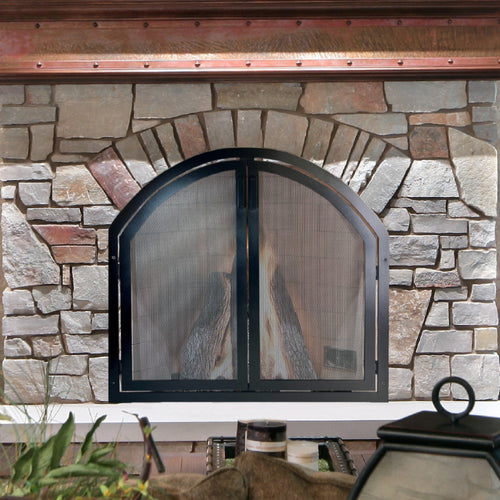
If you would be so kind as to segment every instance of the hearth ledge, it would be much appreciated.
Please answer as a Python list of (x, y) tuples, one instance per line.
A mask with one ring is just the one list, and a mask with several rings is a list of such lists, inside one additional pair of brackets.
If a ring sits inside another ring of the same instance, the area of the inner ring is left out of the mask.
[[(68, 404), (55, 404), (49, 408), (49, 429), (54, 432), (72, 411), (75, 415), (77, 439), (83, 436), (99, 416), (107, 415), (96, 435), (96, 439), (102, 442), (120, 441), (125, 442), (141, 441), (142, 437), (135, 415), (148, 417), (154, 429), (154, 437), (159, 442), (186, 441), (203, 441), (212, 436), (235, 436), (237, 420), (264, 419), (283, 420), (287, 421), (287, 432), (290, 437), (307, 437), (338, 436), (344, 439), (376, 439), (377, 429), (383, 424), (424, 410), (433, 412), (434, 408), (431, 401), (412, 401), (406, 402), (371, 403), (185, 403)], [(12, 421), (2, 421), (0, 427), (0, 441), (5, 443), (18, 441), (28, 429), (27, 413), (36, 422), (44, 409), (36, 405), (19, 408), (9, 405), (0, 406), (0, 412), (11, 417)], [(496, 417), (500, 418), (500, 401), (480, 401), (475, 404), (472, 414)], [(448, 410), (458, 412), (465, 408), (465, 402), (452, 401), (443, 403)]]

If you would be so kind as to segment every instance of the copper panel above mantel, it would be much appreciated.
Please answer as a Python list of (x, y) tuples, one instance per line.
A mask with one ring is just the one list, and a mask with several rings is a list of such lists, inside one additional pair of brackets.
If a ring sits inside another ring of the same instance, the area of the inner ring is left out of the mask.
[[(311, 79), (375, 77), (409, 78), (441, 75), (445, 77), (466, 76), (497, 77), (500, 72), (500, 14), (494, 8), (499, 2), (476, 1), (475, 15), (463, 15), (472, 2), (454, 2), (456, 16), (433, 15), (411, 16), (380, 15), (391, 11), (392, 2), (373, 2), (372, 16), (358, 17), (369, 2), (353, 2), (352, 16), (326, 16), (325, 4), (344, 13), (346, 2), (328, 2), (313, 0), (309, 3), (317, 17), (293, 17), (304, 2), (289, 1), (287, 11), (283, 2), (247, 2), (249, 16), (226, 17), (232, 8), (226, 1), (136, 2), (150, 7), (151, 16), (133, 20), (132, 2), (101, 1), (101, 17), (91, 17), (98, 2), (89, 2), (78, 10), (75, 2), (20, 2), (5, 0), (0, 6), (0, 81), (35, 81), (147, 79), (271, 79), (298, 78)], [(36, 17), (21, 7), (17, 16), (8, 11), (16, 4), (47, 4), (47, 16)], [(180, 16), (173, 7), (183, 3), (200, 13), (200, 17)], [(282, 17), (276, 18), (265, 11), (272, 6), (281, 8)], [(415, 0), (414, 5), (427, 8), (425, 14), (432, 11), (430, 2)], [(171, 14), (154, 10), (169, 5), (174, 9)], [(213, 16), (208, 8), (217, 5), (223, 10)], [(120, 19), (117, 9), (119, 4), (128, 8)], [(71, 6), (62, 19), (61, 5)], [(256, 4), (264, 9), (257, 15)], [(407, 7), (410, 2), (397, 2)]]

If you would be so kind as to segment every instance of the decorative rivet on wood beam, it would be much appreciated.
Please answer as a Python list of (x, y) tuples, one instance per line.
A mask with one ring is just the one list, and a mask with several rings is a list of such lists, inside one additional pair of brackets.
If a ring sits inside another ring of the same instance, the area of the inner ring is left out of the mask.
[(148, 28), (149, 27), (149, 23), (148, 22), (144, 22), (143, 24), (144, 28)]
[(448, 21), (447, 21), (449, 25), (453, 24), (453, 20), (452, 19), (448, 19)]
[(403, 22), (400, 18), (397, 22), (397, 25), (401, 26), (403, 23)]
[(93, 26), (97, 28), (99, 26), (98, 22), (94, 22), (93, 25)]
[(249, 60), (246, 61), (246, 65), (247, 67), (251, 66), (251, 61)]
[(296, 22), (297, 26), (301, 26), (302, 22), (301, 20), (297, 20)]
[(351, 66), (353, 64), (352, 60), (348, 60), (347, 63), (347, 65)]
[(301, 60), (297, 60), (296, 64), (297, 66), (301, 66), (302, 65), (302, 61)]
[(252, 22), (251, 20), (247, 20), (246, 23), (247, 26), (249, 26), (253, 23)]
[(145, 68), (149, 68), (150, 67), (150, 63), (149, 62), (145, 62), (144, 65)]
[(199, 27), (201, 23), (199, 22), (201, 21), (195, 21), (194, 25), (197, 27)]
[(35, 28), (38, 28), (36, 29), (40, 28), (40, 23), (37, 22), (35, 25)]
[(36, 66), (38, 67), (36, 68), (41, 68), (42, 66), (42, 62), (37, 62)]
[(98, 62), (94, 62), (93, 65), (94, 68), (98, 68), (99, 67), (99, 63)]
[(451, 59), (448, 59), (448, 63), (451, 64), (453, 64), (454, 60), (453, 62), (453, 59), (449, 58)]
[(347, 20), (346, 23), (347, 26), (349, 26), (353, 23), (352, 22), (351, 20)]
[(403, 65), (403, 60), (401, 59), (400, 58), (397, 62), (398, 65)]
[(198, 61), (195, 61), (194, 65), (197, 67), (200, 67), (201, 64), (200, 61), (196, 60)]

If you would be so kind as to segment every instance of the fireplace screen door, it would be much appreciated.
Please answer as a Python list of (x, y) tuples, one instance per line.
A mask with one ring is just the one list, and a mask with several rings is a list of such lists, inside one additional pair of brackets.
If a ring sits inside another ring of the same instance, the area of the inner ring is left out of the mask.
[(348, 187), (322, 169), (290, 154), (262, 149), (230, 149), (208, 152), (175, 166), (152, 181), (124, 208), (110, 228), (110, 401), (157, 400), (383, 400), (387, 398), (387, 308), (388, 270), (387, 235), (379, 220)]

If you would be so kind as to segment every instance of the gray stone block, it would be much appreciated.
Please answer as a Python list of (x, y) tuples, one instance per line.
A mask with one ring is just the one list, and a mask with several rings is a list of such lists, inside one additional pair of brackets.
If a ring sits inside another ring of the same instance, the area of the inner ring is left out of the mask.
[(91, 317), (91, 311), (61, 311), (61, 333), (78, 334), (89, 334), (92, 332)]
[(118, 141), (116, 145), (120, 155), (135, 180), (142, 186), (146, 184), (156, 177), (157, 173), (156, 173), (139, 141), (138, 137), (134, 135), (122, 140)]
[(131, 113), (133, 95), (132, 94), (132, 86), (128, 84), (90, 84), (84, 85), (72, 84), (55, 86), (55, 102), (59, 109), (59, 119), (56, 131), (58, 137), (67, 138), (75, 138), (98, 139), (106, 137), (118, 138), (123, 137), (127, 134)]
[(2, 334), (5, 336), (13, 336), (17, 337), (22, 336), (45, 335), (59, 334), (59, 315), (44, 316), (36, 315), (31, 315), (29, 316), (14, 316), (4, 317), (2, 323)]
[(253, 110), (239, 110), (237, 113), (237, 143), (238, 147), (262, 147), (263, 143), (263, 135), (261, 119), (262, 115), (261, 111)]
[[(108, 270), (107, 266), (81, 266), (73, 268), (72, 272), (74, 288), (73, 293), (73, 308), (79, 310), (85, 310), (98, 311), (107, 310), (108, 306)], [(100, 286), (95, 286), (97, 282)]]
[(359, 131), (358, 129), (341, 124), (336, 128), (329, 151), (325, 160), (324, 167), (329, 172), (337, 177), (341, 177), (350, 155), (350, 153), (356, 141)]
[(361, 194), (361, 197), (365, 203), (377, 213), (381, 213), (397, 191), (410, 165), (411, 161), (407, 156), (393, 148), (391, 148), (371, 178), (367, 186)]
[(16, 107), (10, 106), (12, 107), (0, 107), (0, 125), (25, 125), (39, 123), (55, 122), (56, 117), (56, 108), (49, 106), (32, 106), (26, 107), (22, 106)]
[[(414, 374), (415, 398), (423, 398), (430, 399), (434, 387), (442, 378), (450, 376), (450, 360), (448, 355), (416, 355), (414, 362)], [(441, 397), (445, 398), (449, 396), (449, 386), (444, 385), (440, 393)]]
[(491, 283), (472, 284), (471, 301), (483, 301), (487, 302), (495, 300), (496, 296), (496, 283)]
[(458, 288), (438, 289), (435, 290), (434, 299), (436, 301), (459, 301), (466, 300), (468, 296), (468, 289), (465, 287), (456, 287)]
[(4, 342), (3, 349), (3, 353), (5, 358), (20, 358), (27, 357), (32, 355), (32, 350), (30, 345), (24, 340), (20, 338), (6, 338)]
[(48, 314), (61, 311), (66, 310), (71, 308), (71, 290), (69, 287), (55, 286), (45, 286), (41, 287), (34, 287), (32, 293), (38, 309), (44, 314)]
[(455, 302), (452, 307), (452, 313), (453, 323), (457, 326), (498, 326), (498, 313), (496, 305), (494, 302), (487, 303), (471, 302)]
[(89, 377), (94, 396), (97, 401), (105, 402), (108, 401), (108, 357), (96, 357), (89, 359)]
[(447, 353), (470, 353), (472, 350), (472, 342), (473, 334), (472, 330), (435, 330), (437, 331), (424, 330), (417, 346), (416, 354), (436, 353), (440, 354)]
[(495, 279), (497, 274), (497, 257), (496, 250), (492, 249), (486, 251), (480, 250), (460, 250), (458, 253), (458, 268), (463, 279)]
[(454, 175), (450, 164), (448, 160), (439, 160), (415, 160), (412, 164), (399, 192), (399, 196), (403, 197), (434, 198), (447, 198), (458, 197), (458, 191)]
[(284, 151), (297, 155), (301, 155), (304, 145), (306, 133), (308, 126), (308, 120), (304, 117), (284, 113), (280, 112), (270, 111), (267, 116), (266, 131), (264, 142), (264, 147)]
[(401, 368), (389, 368), (389, 400), (409, 400), (412, 396), (412, 386), (413, 374), (412, 370)]
[(4, 392), (6, 400), (12, 403), (31, 404), (40, 404), (45, 401), (48, 390), (46, 381), (47, 363), (44, 361), (32, 359), (5, 359), (2, 364), (2, 370), (5, 381), (4, 386)]
[(34, 125), (30, 127), (31, 135), (32, 136), (30, 157), (32, 161), (41, 161), (46, 160), (48, 156), (52, 153), (54, 146), (53, 142), (54, 136), (54, 124), (42, 124), (40, 125)]
[(23, 104), (25, 99), (24, 86), (22, 85), (0, 85), (0, 105), (10, 105)]
[(7, 160), (22, 160), (28, 158), (29, 150), (29, 130), (25, 127), (0, 128), (0, 158)]
[(394, 236), (389, 236), (389, 245), (390, 265), (411, 266), (432, 265), (436, 264), (439, 245), (439, 238), (435, 235), (408, 235)]
[(107, 206), (93, 206), (89, 207), (84, 207), (83, 212), (83, 216), (84, 226), (109, 226), (117, 216), (119, 212), (115, 207)]
[[(451, 375), (463, 378), (469, 382), (474, 390), (476, 399), (479, 400), (498, 400), (499, 395), (500, 383), (499, 356), (496, 352), (491, 354), (479, 354), (457, 355), (452, 358), (451, 365)], [(460, 399), (468, 399), (467, 394), (461, 386), (453, 384), (452, 389), (453, 397)]]
[(391, 105), (393, 111), (412, 112), (426, 112), (439, 111), (443, 109), (456, 109), (465, 108), (467, 104), (466, 82), (461, 80), (453, 81), (450, 80), (446, 81), (384, 82), (387, 101)]
[(430, 310), (425, 321), (425, 325), (428, 327), (445, 327), (449, 326), (450, 322), (449, 317), (449, 307), (447, 302), (434, 302), (432, 305)]
[(387, 213), (383, 219), (383, 222), (386, 228), (390, 232), (405, 232), (409, 229), (410, 223), (410, 216), (408, 210), (404, 208), (390, 208)]
[(451, 288), (460, 286), (461, 281), (457, 271), (441, 271), (425, 268), (416, 268), (414, 281), (416, 288), (426, 288), (430, 287), (437, 288)]
[(73, 355), (61, 355), (51, 361), (49, 368), (50, 374), (57, 375), (83, 375), (88, 372), (88, 355)]
[(492, 122), (496, 121), (497, 117), (497, 112), (496, 107), (492, 106), (473, 106), (472, 111), (472, 119), (474, 123), (483, 122)]
[(234, 129), (231, 111), (214, 111), (216, 112), (205, 113), (204, 116), (207, 136), (210, 149), (214, 150), (224, 148), (230, 148), (235, 146), (234, 133)]
[(302, 94), (302, 86), (298, 83), (266, 83), (252, 82), (250, 83), (217, 83), (214, 85), (216, 100), (218, 108), (225, 109), (265, 109), (286, 110), (293, 111), (297, 110), (299, 99)]
[[(497, 207), (497, 153), (495, 148), (486, 142), (475, 138), (450, 127), (449, 132), (450, 155), (452, 159), (464, 202), (488, 216), (496, 217)], [(472, 156), (474, 161), (469, 161)]]
[(408, 125), (406, 117), (403, 113), (385, 113), (381, 114), (377, 113), (372, 114), (359, 113), (351, 115), (346, 114), (338, 115), (334, 115), (333, 118), (344, 124), (349, 125), (368, 132), (371, 133), (383, 136), (390, 135), (406, 134), (408, 130)]
[(71, 335), (69, 334), (63, 335), (66, 346), (69, 354), (80, 354), (103, 355), (108, 354), (108, 334), (101, 333), (103, 334), (79, 335)]
[(417, 213), (446, 213), (446, 200), (438, 200), (434, 199), (428, 200), (424, 200), (404, 198), (398, 198), (393, 201), (393, 206), (396, 207), (410, 208)]
[(446, 215), (438, 214), (420, 214), (418, 215), (412, 215), (411, 218), (413, 230), (416, 234), (424, 234), (428, 233), (441, 234), (466, 234), (468, 231), (468, 221), (460, 219), (449, 219)]
[(23, 204), (26, 206), (48, 205), (50, 200), (52, 184), (48, 182), (19, 182), (18, 189), (19, 197)]
[(31, 315), (35, 313), (34, 302), (31, 291), (27, 290), (12, 290), (6, 289), (3, 291), (2, 300), (3, 310), (5, 315)]
[(330, 142), (333, 131), (333, 123), (325, 120), (315, 119), (311, 119), (303, 152), (302, 157), (310, 161), (319, 166), (323, 166)]
[(468, 82), (469, 90), (469, 102), (474, 103), (494, 103), (496, 99), (497, 93), (497, 82), (490, 80), (472, 80)]
[(41, 337), (36, 337), (32, 338), (33, 356), (37, 358), (53, 358), (60, 355), (64, 352), (64, 349), (59, 335), (49, 335)]
[(79, 376), (55, 375), (50, 377), (51, 386), (50, 391), (51, 397), (63, 400), (66, 402), (72, 401), (83, 402), (88, 402), (92, 400), (92, 393), (88, 377), (87, 375)]
[(468, 247), (468, 236), (466, 235), (455, 236), (447, 235), (443, 235), (439, 237), (440, 244), (442, 249), (464, 249)]
[(389, 274), (389, 282), (390, 286), (404, 286), (408, 287), (412, 285), (413, 277), (413, 271), (409, 269), (390, 269)]
[(144, 119), (157, 118), (171, 118), (194, 113), (209, 111), (212, 107), (212, 97), (210, 84), (204, 83), (181, 84), (173, 83), (162, 83), (158, 84), (137, 84), (135, 87), (136, 91), (136, 95), (134, 107), (134, 118)]
[(27, 221), (36, 221), (56, 223), (74, 222), (75, 223), (81, 221), (81, 212), (79, 208), (27, 208)]

